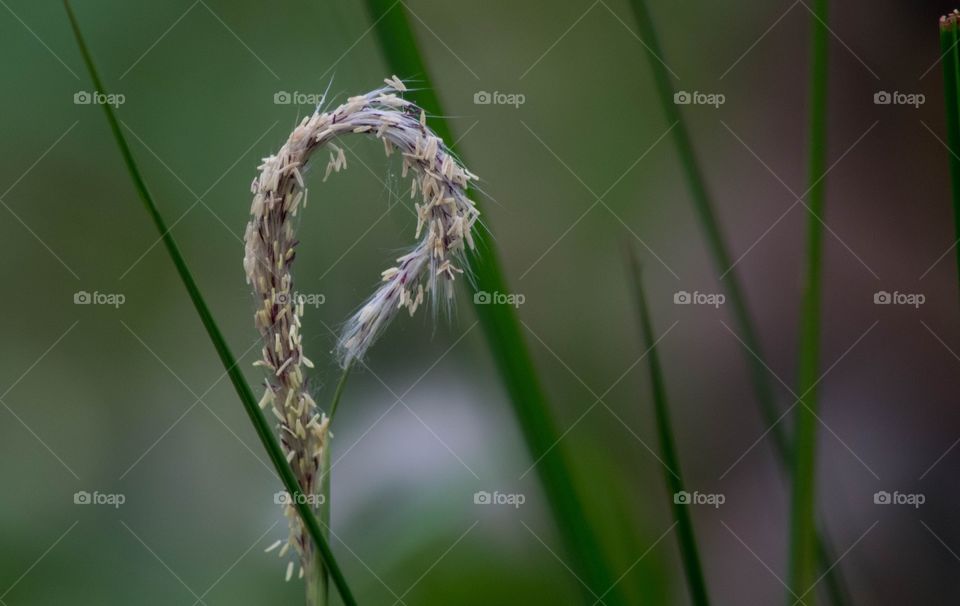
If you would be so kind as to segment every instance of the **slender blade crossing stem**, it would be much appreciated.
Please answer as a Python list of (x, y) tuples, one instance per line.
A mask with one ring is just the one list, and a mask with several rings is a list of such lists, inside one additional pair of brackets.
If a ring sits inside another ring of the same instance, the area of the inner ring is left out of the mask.
[[(545, 454), (536, 466), (556, 523), (578, 574), (589, 587), (586, 594), (590, 604), (600, 595), (608, 606), (626, 603), (608, 557), (572, 481), (571, 465), (560, 438), (560, 433), (550, 410), (514, 309), (507, 305), (479, 305), (474, 307), (511, 401), (528, 448), (535, 459)], [(432, 115), (443, 115), (440, 102), (411, 27), (404, 3), (393, 0), (366, 0), (384, 58), (392, 71), (400, 77), (416, 79), (421, 86), (408, 94), (414, 101)], [(475, 236), (479, 256), (471, 256), (470, 264), (476, 290), (509, 293), (494, 243), (485, 230), (479, 230)], [(445, 121), (439, 120), (433, 125), (436, 132), (456, 153), (453, 134)]]
[[(794, 448), (789, 436), (779, 420), (782, 413), (776, 403), (772, 381), (764, 361), (763, 351), (730, 250), (719, 224), (712, 200), (682, 112), (674, 101), (675, 90), (668, 69), (662, 62), (665, 55), (660, 45), (652, 17), (646, 0), (630, 0), (640, 36), (643, 41), (662, 109), (669, 123), (675, 125), (671, 132), (695, 209), (705, 235), (707, 246), (716, 268), (721, 274), (739, 336), (746, 346), (744, 353), (763, 423), (770, 428), (771, 440), (782, 469), (791, 476), (794, 469)], [(839, 566), (835, 566), (836, 558), (825, 528), (820, 528), (816, 546), (819, 568), (827, 574), (824, 581), (832, 603), (838, 606), (849, 603), (848, 592)]]
[(795, 464), (791, 510), (790, 571), (790, 589), (786, 599), (789, 605), (795, 604), (797, 596), (805, 595), (804, 603), (810, 606), (815, 602), (816, 592), (806, 593), (815, 584), (816, 562), (815, 492), (817, 420), (817, 384), (819, 369), (823, 251), (823, 225), (821, 221), (825, 207), (826, 179), (822, 178), (827, 169), (828, 49), (828, 0), (816, 0), (813, 4), (811, 19), (811, 55), (809, 101), (808, 177), (810, 182), (806, 272), (801, 310), (798, 388), (800, 403), (796, 410)]
[[(102, 103), (111, 130), (139, 196), (148, 212), (204, 326), (231, 381), (270, 459), (289, 494), (298, 495), (302, 492), (291, 468), (283, 454), (276, 436), (262, 412), (254, 395), (207, 305), (177, 245), (151, 196), (111, 106)], [(321, 556), (318, 562), (326, 565), (344, 603), (350, 606), (355, 606), (356, 602), (324, 536), (319, 523), (306, 499), (296, 498), (292, 499)], [(63, 1), (82, 55), (96, 91), (106, 94), (106, 90), (100, 78), (69, 1)]]
[(652, 322), (643, 287), (640, 264), (633, 249), (627, 248), (628, 263), (635, 293), (639, 323), (651, 381), (655, 416), (661, 455), (664, 465), (665, 482), (672, 499), (672, 511), (677, 527), (677, 535), (691, 600), (695, 606), (709, 606), (709, 599), (688, 504), (680, 503), (676, 496), (685, 490), (684, 482), (672, 428), (666, 388), (652, 327)]

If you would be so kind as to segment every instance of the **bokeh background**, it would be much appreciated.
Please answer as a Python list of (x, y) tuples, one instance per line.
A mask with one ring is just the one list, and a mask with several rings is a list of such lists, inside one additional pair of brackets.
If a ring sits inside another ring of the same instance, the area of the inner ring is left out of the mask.
[[(621, 252), (625, 241), (637, 246), (643, 259), (689, 489), (725, 495), (723, 506), (693, 508), (709, 587), (717, 604), (772, 604), (784, 599), (787, 492), (749, 386), (746, 363), (727, 308), (674, 305), (675, 292), (722, 293), (723, 284), (707, 253), (627, 3), (617, 0), (538, 3), (405, 1), (446, 111), (467, 163), (483, 179), (485, 223), (495, 236), (546, 391), (591, 514), (617, 552), (622, 586), (637, 603), (684, 604), (687, 600), (653, 426), (650, 392)], [(4, 604), (172, 604), (299, 603), (301, 586), (283, 583), (284, 562), (262, 550), (287, 531), (273, 496), (279, 485), (131, 183), (98, 106), (73, 102), (90, 84), (60, 3), (2, 0), (0, 12), (2, 251), (0, 402), (0, 600)], [(947, 3), (852, 1), (832, 5), (830, 132), (818, 497), (859, 604), (947, 603), (960, 595), (958, 516), (960, 319), (944, 133), (937, 19)], [(333, 546), (362, 604), (581, 604), (584, 597), (556, 531), (465, 290), (451, 322), (432, 323), (426, 314), (397, 320), (349, 384), (334, 427)], [(257, 161), (277, 148), (309, 104), (276, 104), (277, 92), (345, 96), (369, 90), (388, 75), (361, 3), (294, 0), (279, 2), (76, 0), (74, 6), (107, 85), (125, 98), (118, 113), (152, 191), (251, 382), (259, 383), (251, 302), (242, 271), (242, 237)], [(651, 3), (677, 88), (725, 95), (724, 105), (683, 108), (757, 320), (771, 372), (794, 389), (805, 211), (795, 198), (806, 190), (805, 148), (808, 11), (803, 1)], [(397, 171), (377, 144), (355, 139), (348, 147), (349, 170), (324, 183), (313, 173), (297, 270), (298, 290), (325, 297), (305, 318), (306, 345), (325, 399), (336, 379), (333, 332), (375, 285), (379, 272), (412, 240), (415, 223)], [(524, 495), (521, 507), (473, 504), (477, 490)], [(923, 294), (923, 306), (874, 305), (877, 291)], [(121, 507), (74, 504), (77, 491), (124, 495)], [(925, 496), (921, 507), (874, 504), (880, 490)], [(923, 94), (920, 107), (874, 104), (879, 91)], [(475, 104), (480, 91), (524, 95), (522, 106)], [(79, 291), (123, 295), (121, 306), (74, 304)], [(785, 387), (777, 394), (783, 408), (794, 402)]]

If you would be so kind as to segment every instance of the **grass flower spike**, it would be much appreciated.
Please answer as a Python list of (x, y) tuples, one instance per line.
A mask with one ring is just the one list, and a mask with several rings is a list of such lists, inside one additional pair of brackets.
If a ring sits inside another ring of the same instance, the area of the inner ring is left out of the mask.
[[(402, 159), (402, 178), (412, 177), (410, 194), (416, 201), (418, 244), (383, 273), (380, 287), (346, 323), (338, 340), (337, 355), (343, 368), (362, 357), (403, 307), (412, 315), (428, 295), (436, 310), (441, 301), (450, 302), (455, 276), (463, 271), (465, 249), (474, 247), (471, 232), (479, 214), (466, 192), (469, 182), (478, 178), (464, 168), (427, 124), (424, 110), (399, 95), (407, 89), (397, 77), (385, 80), (386, 85), (361, 96), (352, 97), (332, 111), (318, 111), (303, 119), (277, 153), (264, 159), (252, 184), (251, 219), (246, 229), (244, 267), (257, 301), (255, 324), (263, 338), (262, 359), (256, 363), (271, 371), (260, 407), (270, 407), (279, 422), (281, 444), (308, 498), (319, 493), (322, 460), (329, 438), (329, 421), (306, 390), (302, 366), (313, 367), (302, 348), (301, 325), (305, 305), (295, 297), (291, 268), (296, 255), (295, 219), (308, 200), (303, 176), (313, 153), (322, 148), (331, 150), (324, 178), (347, 167), (344, 150), (333, 141), (344, 135), (361, 134), (382, 140), (388, 157), (396, 149)], [(284, 556), (292, 545), (306, 571), (314, 565), (311, 544), (292, 505), (285, 505), (291, 532), (288, 544), (280, 550)], [(288, 580), (293, 574), (292, 564), (287, 571)]]
[(385, 81), (387, 85), (364, 95), (353, 97), (329, 113), (318, 111), (301, 122), (278, 152), (262, 161), (260, 176), (253, 182), (252, 219), (246, 231), (246, 255), (244, 261), (248, 279), (263, 302), (263, 310), (257, 312), (257, 325), (266, 338), (275, 340), (281, 335), (279, 351), (265, 352), (264, 362), (276, 370), (278, 377), (285, 362), (294, 367), (289, 371), (294, 374), (302, 358), (297, 331), (302, 308), (296, 309), (292, 300), (290, 269), (295, 253), (293, 218), (308, 199), (302, 175), (311, 155), (322, 146), (332, 150), (324, 179), (346, 167), (345, 152), (332, 141), (343, 135), (353, 133), (366, 134), (383, 140), (387, 155), (398, 149), (403, 158), (402, 177), (412, 176), (411, 197), (422, 200), (418, 204), (417, 246), (382, 274), (382, 285), (346, 324), (338, 344), (338, 357), (345, 368), (353, 359), (361, 359), (401, 307), (413, 314), (429, 293), (433, 303), (452, 297), (452, 282), (465, 264), (461, 258), (467, 247), (474, 247), (471, 232), (479, 213), (466, 193), (467, 185), (477, 177), (464, 168), (427, 124), (423, 109), (395, 94), (407, 89), (396, 77)]

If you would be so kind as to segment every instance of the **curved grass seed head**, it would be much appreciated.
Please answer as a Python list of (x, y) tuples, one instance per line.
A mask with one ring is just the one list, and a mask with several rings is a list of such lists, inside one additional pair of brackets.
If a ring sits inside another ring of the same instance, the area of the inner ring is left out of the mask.
[[(416, 246), (382, 274), (381, 284), (359, 310), (346, 322), (337, 343), (337, 355), (342, 368), (361, 358), (402, 308), (413, 314), (428, 295), (435, 309), (452, 297), (454, 280), (465, 264), (465, 250), (474, 246), (471, 233), (479, 214), (466, 192), (469, 183), (477, 178), (458, 161), (426, 123), (425, 111), (399, 95), (407, 89), (396, 76), (385, 80), (385, 86), (351, 99), (329, 112), (318, 111), (303, 119), (276, 154), (264, 158), (252, 186), (251, 219), (246, 229), (244, 267), (258, 304), (254, 321), (263, 338), (262, 358), (255, 363), (271, 371), (260, 407), (269, 407), (278, 420), (282, 447), (305, 493), (290, 498), (311, 498), (319, 493), (321, 464), (329, 438), (329, 421), (305, 389), (302, 366), (313, 367), (303, 354), (301, 330), (304, 302), (295, 300), (291, 270), (296, 255), (295, 218), (308, 201), (303, 174), (313, 153), (325, 147), (330, 151), (324, 179), (348, 166), (344, 152), (334, 141), (346, 135), (358, 134), (381, 139), (388, 157), (396, 150), (402, 162), (402, 178), (411, 177), (411, 193), (417, 212)], [(293, 547), (300, 559), (300, 576), (314, 564), (312, 545), (291, 502), (284, 507), (290, 523), (290, 538), (280, 551), (281, 558)], [(287, 569), (287, 580), (293, 576), (293, 562)]]

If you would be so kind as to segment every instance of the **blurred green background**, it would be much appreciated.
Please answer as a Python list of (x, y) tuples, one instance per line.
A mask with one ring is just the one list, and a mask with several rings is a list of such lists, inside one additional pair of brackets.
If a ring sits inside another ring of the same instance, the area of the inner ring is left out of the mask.
[[(636, 603), (683, 604), (687, 601), (657, 449), (647, 379), (621, 255), (625, 240), (640, 248), (667, 375), (680, 453), (691, 490), (726, 495), (723, 507), (693, 509), (710, 591), (718, 604), (779, 604), (786, 563), (786, 493), (749, 387), (743, 353), (725, 308), (674, 305), (675, 292), (722, 293), (723, 284), (707, 256), (627, 4), (620, 0), (536, 3), (406, 1), (448, 117), (469, 167), (484, 179), (486, 224), (496, 239), (542, 377), (589, 509), (617, 554), (622, 586)], [(0, 600), (5, 605), (299, 603), (300, 583), (283, 584), (284, 563), (262, 549), (287, 533), (273, 494), (280, 486), (130, 183), (99, 106), (74, 102), (92, 90), (60, 3), (1, 0), (2, 151), (6, 161), (0, 171), (4, 333), (0, 348), (0, 530)], [(861, 604), (943, 603), (960, 594), (957, 455), (960, 328), (943, 128), (936, 20), (947, 4), (853, 2), (833, 5), (829, 173), (819, 496), (853, 593)], [(334, 428), (333, 547), (362, 604), (581, 604), (584, 597), (538, 488), (534, 458), (526, 451), (464, 291), (452, 322), (399, 317), (350, 382)], [(76, 0), (74, 7), (108, 88), (124, 97), (118, 113), (150, 187), (251, 383), (259, 384), (251, 301), (241, 266), (251, 183), (260, 158), (275, 151), (311, 105), (274, 103), (277, 93), (334, 94), (336, 102), (378, 86), (387, 73), (362, 4), (300, 0), (277, 2)], [(795, 197), (806, 190), (804, 161), (807, 13), (803, 2), (651, 3), (677, 88), (725, 95), (725, 104), (684, 108), (761, 331), (772, 372), (793, 388), (803, 231), (808, 216)], [(382, 269), (412, 240), (415, 223), (398, 169), (374, 142), (349, 140), (348, 170), (323, 184), (315, 173), (302, 226), (296, 289), (325, 297), (305, 318), (306, 348), (326, 400), (339, 373), (330, 354), (338, 326), (373, 288)], [(874, 505), (880, 490), (925, 494), (921, 508)], [(877, 291), (922, 293), (922, 307), (873, 305)], [(476, 491), (523, 494), (521, 507), (474, 504)], [(879, 91), (924, 94), (920, 107), (874, 104)], [(120, 506), (74, 504), (77, 491), (124, 495)], [(79, 292), (123, 295), (123, 305), (74, 304)], [(520, 106), (474, 103), (480, 92), (524, 95)]]

